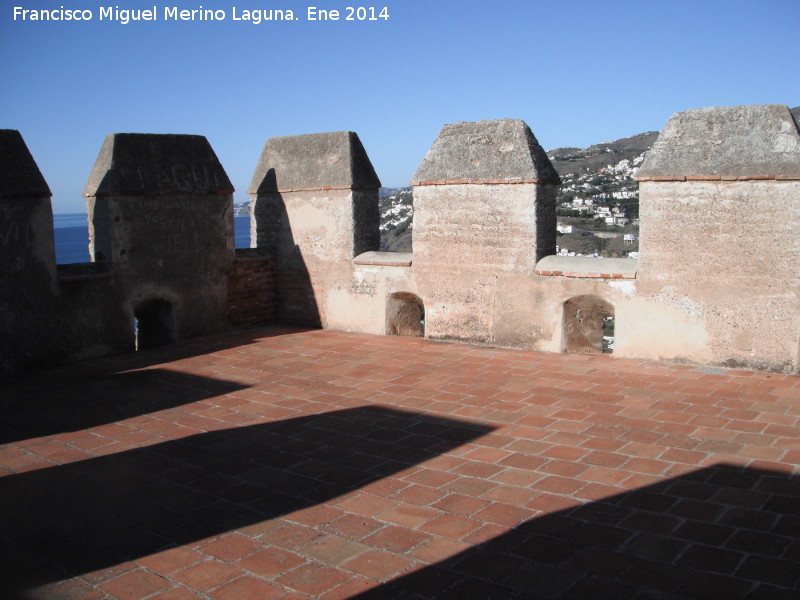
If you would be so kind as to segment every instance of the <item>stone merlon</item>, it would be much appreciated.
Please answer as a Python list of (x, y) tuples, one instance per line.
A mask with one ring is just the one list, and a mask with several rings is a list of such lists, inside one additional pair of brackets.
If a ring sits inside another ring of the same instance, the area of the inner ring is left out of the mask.
[(266, 142), (248, 190), (249, 194), (332, 189), (378, 189), (381, 183), (357, 134), (348, 131), (322, 133), (272, 138)]
[(140, 196), (174, 194), (229, 194), (235, 190), (206, 137), (196, 135), (116, 133), (108, 135), (104, 141), (84, 190), (84, 195), (88, 197), (109, 196)]
[(15, 130), (0, 130), (0, 198), (35, 198), (50, 197), (51, 193), (49, 187), (29, 151), (19, 131)]
[(561, 184), (559, 176), (546, 154), (525, 122), (518, 119), (503, 119), (445, 125), (413, 177), (413, 185), (456, 183), (507, 183), (512, 182)]
[(783, 105), (761, 105), (757, 106), (715, 107), (691, 110), (673, 115), (648, 154), (636, 178), (641, 181), (683, 179), (800, 179), (800, 134), (798, 126), (788, 108)]

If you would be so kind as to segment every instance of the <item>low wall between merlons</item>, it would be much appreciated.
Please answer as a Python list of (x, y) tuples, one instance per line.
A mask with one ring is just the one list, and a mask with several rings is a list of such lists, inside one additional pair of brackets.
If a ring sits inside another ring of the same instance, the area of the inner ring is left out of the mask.
[(382, 335), (403, 335), (551, 352), (611, 352), (618, 356), (797, 373), (800, 368), (800, 131), (785, 105), (700, 109), (674, 115), (640, 168), (640, 251), (638, 260), (555, 256), (555, 196), (561, 180), (530, 129), (519, 119), (445, 125), (414, 176), (414, 252), (379, 253), (378, 178), (356, 133), (338, 132), (267, 139), (250, 185), (252, 250), (234, 250), (233, 187), (205, 137), (186, 135), (114, 134), (105, 139), (85, 189), (92, 262), (81, 265), (56, 265), (49, 189), (18, 131), (0, 131), (0, 377), (29, 368), (137, 350), (275, 322)]

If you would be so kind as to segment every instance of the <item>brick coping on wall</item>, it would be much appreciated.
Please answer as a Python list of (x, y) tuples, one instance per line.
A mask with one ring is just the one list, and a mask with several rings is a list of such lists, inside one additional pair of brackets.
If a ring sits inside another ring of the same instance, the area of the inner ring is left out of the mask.
[(353, 259), (352, 263), (357, 265), (378, 266), (412, 267), (413, 259), (413, 253), (409, 252), (396, 252), (374, 251), (369, 251), (359, 255)]
[(276, 189), (260, 191), (256, 194), (279, 193), (291, 193), (306, 192), (329, 191), (369, 190), (377, 190), (378, 188), (371, 186), (338, 185), (332, 185), (330, 186), (302, 187), (297, 188), (289, 187), (280, 187)]
[(467, 179), (445, 180), (435, 180), (413, 181), (410, 184), (415, 187), (430, 186), (453, 185), (504, 185), (527, 184), (551, 184), (556, 185), (561, 182), (552, 180), (531, 178), (533, 179), (515, 179), (511, 180), (499, 179)]
[(800, 181), (800, 175), (776, 175), (746, 175), (742, 176), (730, 175), (687, 175), (683, 176), (675, 175), (671, 175), (640, 177), (633, 178), (639, 182), (660, 182), (683, 181), (759, 181), (763, 180), (768, 181)]
[(636, 279), (638, 264), (638, 260), (629, 258), (611, 258), (567, 256), (552, 255), (541, 259), (536, 265), (535, 274), (542, 276), (559, 276), (577, 278), (617, 279)]

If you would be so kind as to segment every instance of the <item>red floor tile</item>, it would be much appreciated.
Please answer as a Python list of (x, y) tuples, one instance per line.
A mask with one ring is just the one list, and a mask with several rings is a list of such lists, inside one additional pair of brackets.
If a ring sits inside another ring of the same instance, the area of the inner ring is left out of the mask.
[(790, 597), (800, 591), (797, 500), (800, 495), (800, 377), (707, 369), (585, 355), (553, 355), (397, 338), (272, 328), (60, 368), (5, 389), (0, 419), (0, 543), (11, 577), (8, 597), (27, 589), (43, 600), (70, 598), (237, 599), (345, 598), (564, 597), (704, 597), (711, 588), (728, 597)]

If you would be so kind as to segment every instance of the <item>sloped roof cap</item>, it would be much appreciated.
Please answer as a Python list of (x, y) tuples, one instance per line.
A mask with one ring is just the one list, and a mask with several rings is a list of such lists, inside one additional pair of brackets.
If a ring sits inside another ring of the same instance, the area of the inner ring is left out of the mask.
[(34, 198), (51, 197), (50, 189), (18, 130), (0, 130), (0, 198)]
[(754, 106), (716, 107), (691, 110), (673, 115), (646, 156), (637, 178), (681, 176), (719, 176), (744, 177), (757, 175), (770, 176), (800, 177), (800, 135), (797, 124), (786, 105), (758, 105)]
[(527, 124), (519, 118), (473, 122), (461, 122), (444, 126), (414, 175), (413, 183), (417, 185), (432, 182), (500, 183), (518, 181), (535, 181), (545, 183), (561, 183), (558, 174)]
[(248, 189), (250, 194), (286, 191), (337, 189), (378, 189), (381, 184), (370, 160), (356, 133), (347, 131), (269, 138), (266, 142)]
[(130, 196), (176, 194), (222, 194), (234, 192), (233, 186), (206, 138), (198, 135), (118, 133), (106, 136), (84, 190), (84, 196)]

